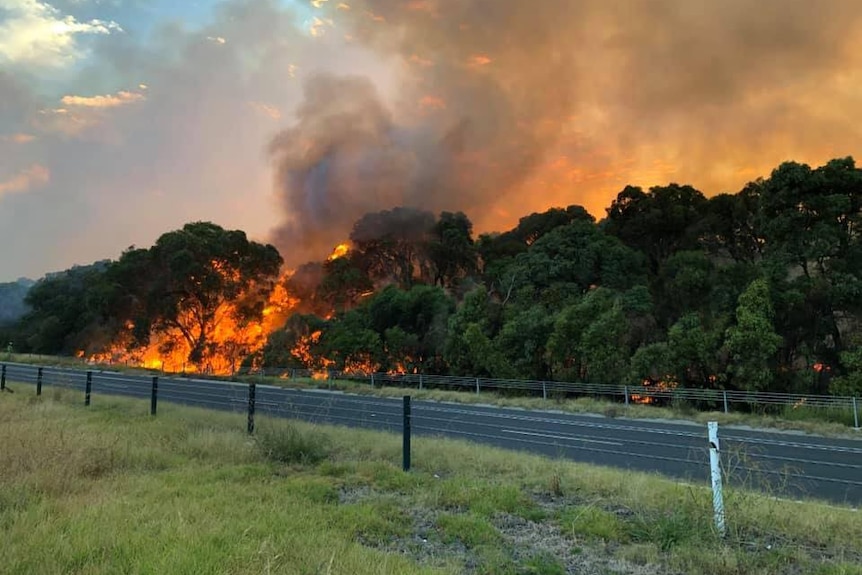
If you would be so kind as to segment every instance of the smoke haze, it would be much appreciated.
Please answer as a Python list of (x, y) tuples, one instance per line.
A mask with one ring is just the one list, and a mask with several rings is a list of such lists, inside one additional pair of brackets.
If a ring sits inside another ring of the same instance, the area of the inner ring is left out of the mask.
[(859, 153), (862, 86), (859, 32), (862, 13), (854, 1), (661, 0), (657, 1), (549, 0), (533, 4), (518, 0), (413, 0), (368, 0), (339, 7), (326, 2), (327, 17), (359, 43), (370, 48), (397, 67), (398, 91), (391, 102), (382, 102), (371, 84), (360, 77), (309, 79), (297, 123), (274, 139), (272, 148), (277, 164), (277, 184), (288, 219), (276, 234), (278, 244), (318, 255), (345, 236), (350, 224), (367, 211), (399, 205), (466, 210), (482, 231), (511, 225), (521, 214), (556, 204), (581, 203), (599, 217), (618, 191), (627, 183), (651, 186), (675, 181), (690, 182), (709, 194), (735, 190), (787, 159), (818, 163), (835, 156)]
[[(326, 256), (364, 213), (398, 206), (467, 212), (479, 232), (507, 229), (522, 215), (557, 205), (582, 204), (598, 218), (625, 184), (648, 186), (688, 182), (709, 195), (736, 190), (788, 159), (819, 165), (834, 156), (859, 155), (862, 132), (862, 13), (855, 0), (618, 0), (547, 0), (535, 3), (518, 0), (318, 0), (284, 5), (273, 0), (230, 0), (212, 6), (208, 23), (195, 27), (166, 19), (144, 34), (108, 28), (92, 37), (90, 58), (39, 85), (30, 67), (2, 60), (4, 43), (0, 45), (0, 245), (21, 245), (3, 253), (2, 272), (7, 280), (117, 255), (125, 245), (143, 245), (188, 221), (209, 219), (276, 244), (290, 265)], [(128, 22), (120, 12), (79, 15), (79, 22)], [(46, 85), (63, 87), (52, 97)], [(64, 11), (83, 4), (64, 2)]]

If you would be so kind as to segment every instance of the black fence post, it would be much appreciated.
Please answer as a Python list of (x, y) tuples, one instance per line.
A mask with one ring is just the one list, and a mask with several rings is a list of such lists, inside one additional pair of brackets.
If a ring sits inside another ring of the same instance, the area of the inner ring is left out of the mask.
[(85, 397), (85, 406), (89, 406), (91, 401), (92, 377), (92, 372), (88, 370), (86, 374)]
[(157, 412), (157, 405), (158, 383), (158, 376), (152, 376), (151, 393), (151, 400), (150, 413), (153, 417)]
[(0, 390), (5, 390), (6, 386), (6, 365), (2, 363), (2, 368), (0, 368)]
[(38, 367), (37, 373), (36, 392), (36, 396), (40, 396), (42, 392), (43, 374), (43, 367)]
[(411, 466), (411, 396), (403, 396), (403, 471), (409, 471)]
[(255, 425), (254, 421), (255, 405), (255, 401), (256, 385), (250, 382), (248, 390), (248, 417), (247, 430), (249, 434), (253, 434)]

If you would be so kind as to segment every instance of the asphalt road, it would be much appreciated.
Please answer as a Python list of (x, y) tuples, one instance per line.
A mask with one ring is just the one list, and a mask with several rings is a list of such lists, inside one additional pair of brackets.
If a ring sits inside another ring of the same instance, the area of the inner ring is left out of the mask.
[[(461, 438), (502, 447), (612, 467), (657, 473), (688, 481), (707, 483), (709, 478), (707, 430), (705, 425), (677, 422), (613, 419), (599, 416), (423, 401), (412, 401), (412, 428), (415, 436), (441, 436)], [(862, 440), (827, 438), (795, 433), (772, 432), (723, 427), (719, 429), (723, 464), (730, 485), (754, 487), (782, 497), (810, 497), (859, 507), (862, 502)], [(292, 390), (266, 385), (256, 385), (256, 413), (318, 422), (368, 428), (401, 433), (403, 420), (402, 399), (353, 395), (322, 390)], [(215, 409), (247, 412), (248, 385), (201, 379), (159, 377), (158, 400)], [(152, 377), (101, 371), (92, 371), (91, 400), (96, 405), (100, 394), (150, 398)], [(62, 368), (43, 368), (43, 393), (56, 386), (85, 391), (86, 371)], [(16, 391), (27, 389), (19, 384), (36, 384), (38, 367), (21, 364), (6, 364), (8, 385)]]

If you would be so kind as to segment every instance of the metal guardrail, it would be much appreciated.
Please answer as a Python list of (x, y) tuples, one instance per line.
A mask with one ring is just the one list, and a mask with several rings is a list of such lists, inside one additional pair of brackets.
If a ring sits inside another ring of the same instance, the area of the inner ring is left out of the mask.
[[(712, 406), (729, 414), (733, 405), (744, 405), (750, 408), (773, 406), (819, 408), (852, 411), (854, 426), (860, 429), (860, 399), (853, 396), (839, 396), (711, 389), (684, 388), (666, 389), (643, 386), (532, 380), (522, 380), (418, 374), (345, 372), (332, 370), (324, 372), (295, 368), (266, 367), (238, 373), (237, 376), (254, 377), (277, 377), (285, 379), (314, 379), (339, 380), (368, 383), (372, 387), (401, 387), (419, 389), (445, 389), (472, 392), (478, 394), (484, 391), (512, 392), (549, 399), (560, 396), (590, 396), (610, 399), (628, 404), (635, 403), (665, 404), (675, 401), (683, 401)], [(170, 374), (176, 377), (192, 376), (196, 378), (233, 379), (198, 373)], [(82, 368), (91, 369), (101, 367), (83, 364)]]
[[(420, 374), (365, 373), (330, 371), (325, 373), (325, 379), (368, 382), (372, 386), (391, 386), (421, 389), (452, 389), (480, 393), (484, 391), (519, 391), (549, 399), (556, 394), (603, 397), (622, 400), (627, 404), (631, 402), (665, 402), (679, 400), (719, 406), (725, 412), (731, 412), (731, 405), (807, 407), (812, 408), (845, 409), (853, 412), (855, 427), (859, 428), (859, 399), (853, 396), (838, 396), (713, 389), (683, 388), (665, 389), (643, 386), (532, 380), (519, 380)], [(308, 379), (320, 376), (320, 372), (304, 369), (276, 368), (262, 368), (248, 374), (291, 379)]]

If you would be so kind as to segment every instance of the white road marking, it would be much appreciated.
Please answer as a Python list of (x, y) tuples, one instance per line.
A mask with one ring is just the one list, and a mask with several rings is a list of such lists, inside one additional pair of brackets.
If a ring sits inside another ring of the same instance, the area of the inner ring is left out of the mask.
[(543, 437), (552, 439), (556, 439), (585, 442), (616, 446), (623, 446), (623, 443), (609, 441), (588, 439), (572, 435), (558, 435), (515, 430), (503, 429), (502, 432), (507, 433), (537, 437)]

